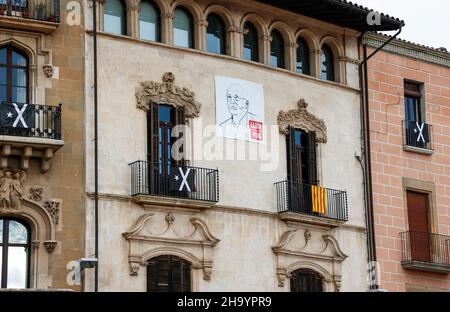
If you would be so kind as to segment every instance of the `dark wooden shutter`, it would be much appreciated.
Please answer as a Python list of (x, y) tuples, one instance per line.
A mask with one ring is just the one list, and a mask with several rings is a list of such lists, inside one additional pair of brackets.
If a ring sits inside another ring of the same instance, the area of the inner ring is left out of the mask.
[(147, 121), (148, 143), (148, 153), (147, 157), (149, 162), (159, 162), (159, 105), (156, 103), (150, 103), (150, 109), (147, 113)]
[(150, 194), (158, 194), (160, 186), (159, 171), (159, 164), (158, 166), (159, 158), (159, 105), (156, 103), (150, 103), (150, 109), (147, 113), (147, 162), (147, 180), (146, 178), (148, 184), (146, 188)]
[(317, 185), (318, 183), (317, 171), (316, 146), (316, 136), (315, 132), (309, 132), (307, 135), (307, 140), (308, 168), (308, 183), (313, 185)]
[(165, 255), (149, 260), (147, 268), (147, 288), (148, 292), (191, 292), (191, 267), (189, 263), (178, 257)]
[(298, 178), (298, 174), (299, 168), (297, 168), (297, 158), (295, 146), (295, 128), (289, 126), (289, 133), (286, 138), (287, 142), (287, 163), (288, 167), (287, 170), (287, 175), (288, 181), (293, 182), (299, 182), (301, 183)]
[(408, 216), (411, 251), (412, 260), (426, 262), (430, 262), (430, 238), (429, 233), (428, 210), (428, 195), (426, 194), (408, 191), (407, 196)]
[(290, 280), (291, 288), (291, 292), (323, 292), (323, 282), (321, 278), (318, 274), (311, 270), (306, 269), (302, 269), (297, 271), (293, 272)]

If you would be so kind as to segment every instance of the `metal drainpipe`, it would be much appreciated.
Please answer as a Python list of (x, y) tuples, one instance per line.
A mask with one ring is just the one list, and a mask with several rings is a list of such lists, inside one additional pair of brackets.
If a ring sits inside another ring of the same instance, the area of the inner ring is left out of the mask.
[[(398, 37), (402, 31), (403, 25), (400, 25), (399, 31), (371, 54), (367, 57), (367, 45), (363, 44), (363, 60), (359, 66), (359, 70), (361, 93), (361, 115), (363, 146), (363, 156), (364, 160), (363, 173), (365, 182), (364, 187), (366, 210), (367, 243), (368, 253), (368, 264), (370, 269), (374, 264), (373, 271), (374, 269), (375, 284), (371, 284), (369, 288), (371, 290), (379, 290), (377, 266), (376, 265), (377, 258), (376, 253), (376, 247), (374, 223), (373, 200), (372, 174), (371, 159), (370, 125), (369, 106), (369, 98), (367, 64), (370, 59), (392, 41)], [(365, 35), (363, 34), (360, 39)]]
[(99, 273), (98, 275), (99, 260), (99, 239), (98, 202), (98, 105), (97, 70), (97, 0), (93, 0), (93, 41), (94, 73), (94, 164), (94, 175), (95, 192), (94, 199), (95, 221), (95, 258), (97, 259), (97, 263), (95, 267), (95, 292), (98, 292), (98, 281)]

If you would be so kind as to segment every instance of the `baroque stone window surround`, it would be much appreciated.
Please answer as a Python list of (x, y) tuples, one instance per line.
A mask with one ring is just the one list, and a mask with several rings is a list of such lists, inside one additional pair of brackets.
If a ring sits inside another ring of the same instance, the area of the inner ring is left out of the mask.
[(321, 276), (325, 292), (336, 292), (340, 291), (341, 285), (341, 263), (348, 257), (341, 249), (337, 241), (332, 235), (326, 234), (322, 234), (308, 230), (289, 230), (282, 234), (279, 241), (272, 249), (277, 258), (277, 268), (276, 272), (278, 280), (279, 287), (289, 289), (290, 285), (285, 283), (291, 276), (294, 271), (301, 269), (311, 269)]
[[(314, 131), (316, 135), (316, 143), (327, 143), (327, 129), (325, 121), (308, 112), (308, 103), (304, 99), (300, 99), (297, 103), (297, 109), (293, 109), (286, 112), (284, 111), (280, 111), (277, 118), (280, 134), (287, 136), (289, 133), (289, 126), (295, 128), (304, 130), (306, 132)], [(317, 172), (318, 181), (322, 181), (322, 163), (321, 165), (322, 153), (321, 144), (317, 144), (316, 154)]]
[[(12, 173), (12, 178), (17, 172), (21, 177), (13, 180), (17, 183), (15, 190), (19, 190), (22, 192), (11, 197), (9, 202), (2, 202), (0, 205), (0, 218), (15, 218), (25, 221), (30, 227), (31, 232), (30, 277), (30, 288), (38, 288), (45, 289), (51, 286), (51, 258), (58, 244), (56, 240), (56, 230), (62, 225), (58, 225), (61, 211), (61, 200), (51, 199), (42, 202), (42, 197), (37, 197), (33, 195), (35, 186), (28, 188), (26, 181), (26, 176), (24, 171), (20, 170), (9, 170), (3, 172), (0, 178), (4, 184), (4, 172), (9, 171)], [(59, 209), (49, 209), (48, 207), (55, 207), (56, 205)], [(31, 192), (27, 197), (25, 191)], [(36, 201), (28, 198), (40, 199)]]
[[(215, 13), (221, 16), (227, 27), (227, 55), (234, 57), (243, 58), (244, 26), (247, 21), (251, 22), (257, 29), (260, 39), (260, 63), (270, 65), (270, 46), (271, 38), (270, 33), (272, 29), (278, 29), (285, 40), (285, 69), (296, 72), (297, 40), (299, 36), (305, 39), (310, 46), (311, 60), (311, 76), (321, 78), (321, 47), (325, 42), (332, 48), (335, 59), (335, 83), (346, 84), (346, 63), (358, 64), (359, 62), (346, 56), (341, 43), (333, 35), (325, 35), (319, 40), (309, 28), (303, 27), (293, 32), (290, 26), (281, 21), (276, 20), (268, 24), (257, 14), (252, 12), (245, 14), (240, 23), (234, 23), (231, 12), (227, 7), (217, 4), (210, 4), (203, 10), (199, 4), (185, 0), (178, 0), (171, 4), (163, 0), (153, 0), (161, 12), (161, 42), (167, 44), (173, 44), (173, 27), (174, 11), (178, 6), (182, 6), (189, 10), (194, 19), (194, 48), (206, 52), (206, 30), (207, 24), (206, 20), (209, 13)], [(127, 34), (132, 37), (139, 38), (139, 13), (141, 0), (123, 0), (127, 8)], [(99, 30), (103, 30), (103, 7), (106, 0), (99, 0), (98, 26)]]
[(129, 246), (128, 258), (131, 276), (138, 276), (140, 267), (146, 267), (149, 259), (163, 255), (172, 255), (177, 256), (189, 262), (192, 267), (192, 289), (198, 290), (198, 280), (201, 274), (205, 281), (210, 281), (213, 268), (214, 247), (221, 241), (213, 235), (204, 221), (195, 217), (189, 219), (189, 226), (193, 230), (187, 235), (180, 235), (175, 224), (177, 219), (173, 213), (167, 213), (164, 219), (162, 228), (165, 230), (155, 233), (152, 231), (155, 227), (160, 228), (161, 222), (160, 218), (161, 214), (149, 213), (140, 216), (130, 230), (122, 234)]
[(184, 107), (185, 109), (186, 118), (192, 118), (199, 117), (200, 115), (201, 104), (196, 101), (195, 93), (189, 89), (184, 87), (180, 87), (174, 84), (175, 80), (175, 75), (171, 72), (166, 72), (162, 78), (162, 82), (150, 81), (145, 81), (140, 83), (136, 90), (135, 96), (137, 100), (137, 108), (147, 112), (149, 111), (151, 103), (170, 105), (176, 107)]

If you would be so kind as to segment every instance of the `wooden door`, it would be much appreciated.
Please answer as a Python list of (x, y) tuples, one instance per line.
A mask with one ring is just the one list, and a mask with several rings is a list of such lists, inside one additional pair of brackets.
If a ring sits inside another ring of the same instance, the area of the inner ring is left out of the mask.
[(428, 212), (429, 208), (428, 199), (428, 195), (426, 194), (409, 191), (407, 193), (408, 217), (410, 238), (411, 260), (416, 261), (427, 262), (431, 262), (430, 249), (430, 236)]

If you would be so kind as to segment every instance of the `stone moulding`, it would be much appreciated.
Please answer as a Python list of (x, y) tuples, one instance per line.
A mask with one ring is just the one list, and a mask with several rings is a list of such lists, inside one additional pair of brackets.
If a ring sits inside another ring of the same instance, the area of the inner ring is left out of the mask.
[[(179, 223), (173, 213), (166, 214), (162, 221), (153, 213), (141, 215), (130, 230), (122, 234), (125, 239), (129, 242), (129, 263), (131, 276), (137, 276), (140, 266), (146, 266), (149, 260), (154, 257), (167, 254), (179, 256), (190, 262), (193, 269), (201, 269), (203, 272), (203, 280), (210, 281), (213, 265), (213, 257), (214, 247), (221, 241), (213, 235), (204, 221), (198, 218), (190, 218), (188, 226), (192, 231), (187, 235), (180, 235), (177, 229), (177, 225), (186, 226)], [(159, 227), (163, 222), (162, 231), (154, 232), (155, 227)]]
[(300, 269), (305, 268), (313, 270), (322, 277), (326, 291), (339, 291), (341, 287), (341, 263), (348, 257), (341, 249), (338, 242), (333, 236), (309, 230), (289, 230), (282, 234), (279, 242), (271, 248), (277, 257), (277, 276), (280, 287), (284, 287), (286, 279), (289, 279), (294, 271)]
[(318, 143), (327, 143), (327, 128), (325, 123), (323, 119), (318, 118), (309, 112), (307, 111), (308, 103), (304, 99), (300, 99), (297, 104), (297, 109), (290, 110), (286, 112), (280, 111), (277, 118), (280, 132), (281, 134), (288, 135), (289, 133), (289, 126), (296, 128), (299, 128), (307, 132), (315, 131), (316, 135), (316, 139)]
[(162, 82), (148, 81), (141, 82), (136, 91), (137, 108), (146, 111), (150, 110), (151, 103), (166, 104), (172, 105), (175, 107), (185, 107), (185, 114), (187, 118), (192, 118), (199, 117), (200, 113), (201, 104), (196, 101), (194, 92), (187, 88), (182, 88), (175, 85), (175, 75), (170, 72), (163, 74)]

